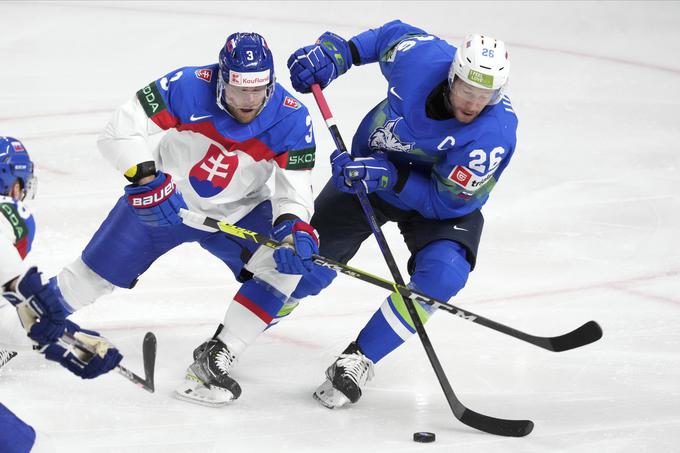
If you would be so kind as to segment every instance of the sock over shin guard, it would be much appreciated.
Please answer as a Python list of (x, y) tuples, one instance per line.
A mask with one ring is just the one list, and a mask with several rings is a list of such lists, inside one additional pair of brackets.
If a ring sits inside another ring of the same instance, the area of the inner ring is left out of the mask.
[(252, 279), (243, 284), (235, 296), (226, 313), (224, 320), (224, 329), (217, 337), (231, 348), (234, 353), (238, 354), (254, 341), (259, 334), (263, 332), (272, 321), (283, 305), (285, 296), (263, 281)]

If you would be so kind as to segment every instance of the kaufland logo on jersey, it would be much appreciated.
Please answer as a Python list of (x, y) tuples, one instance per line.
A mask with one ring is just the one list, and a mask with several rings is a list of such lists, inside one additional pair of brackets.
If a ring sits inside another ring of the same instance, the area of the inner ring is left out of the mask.
[(230, 85), (241, 87), (256, 87), (266, 85), (270, 83), (270, 71), (268, 70), (256, 72), (238, 72), (230, 70)]
[(18, 152), (22, 152), (26, 150), (25, 149), (21, 143), (17, 141), (11, 143), (14, 150)]

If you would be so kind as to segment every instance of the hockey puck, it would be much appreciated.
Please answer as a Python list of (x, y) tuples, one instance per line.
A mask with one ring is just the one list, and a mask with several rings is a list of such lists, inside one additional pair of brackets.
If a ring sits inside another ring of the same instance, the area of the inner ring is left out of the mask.
[(435, 434), (431, 432), (415, 432), (413, 435), (413, 439), (415, 442), (426, 443), (430, 443), (435, 441)]

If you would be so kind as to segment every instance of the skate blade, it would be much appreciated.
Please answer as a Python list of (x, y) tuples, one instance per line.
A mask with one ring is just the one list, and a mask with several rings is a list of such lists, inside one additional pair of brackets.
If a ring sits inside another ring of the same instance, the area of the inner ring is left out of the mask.
[(326, 380), (323, 384), (321, 384), (313, 394), (313, 397), (324, 406), (330, 409), (340, 408), (350, 403), (350, 400), (341, 392), (334, 388), (330, 380)]
[(234, 394), (228, 390), (223, 388), (202, 384), (196, 377), (191, 378), (187, 376), (184, 381), (179, 387), (175, 389), (174, 396), (177, 399), (204, 406), (211, 407), (223, 407), (235, 399)]

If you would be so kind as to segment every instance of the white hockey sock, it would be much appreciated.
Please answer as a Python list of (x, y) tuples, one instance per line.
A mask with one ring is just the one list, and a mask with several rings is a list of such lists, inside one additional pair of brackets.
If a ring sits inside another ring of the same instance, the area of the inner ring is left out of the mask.
[(258, 336), (265, 330), (267, 324), (254, 313), (235, 301), (232, 301), (225, 315), (224, 322), (224, 327), (218, 338), (225, 343), (233, 354), (238, 355), (248, 346), (253, 343)]
[(112, 293), (115, 287), (92, 270), (79, 258), (63, 268), (61, 272), (57, 275), (57, 282), (61, 292), (69, 306), (75, 311), (93, 303), (100, 297)]
[(0, 348), (13, 350), (28, 351), (32, 350), (33, 344), (20, 322), (15, 307), (3, 299), (0, 302)]

